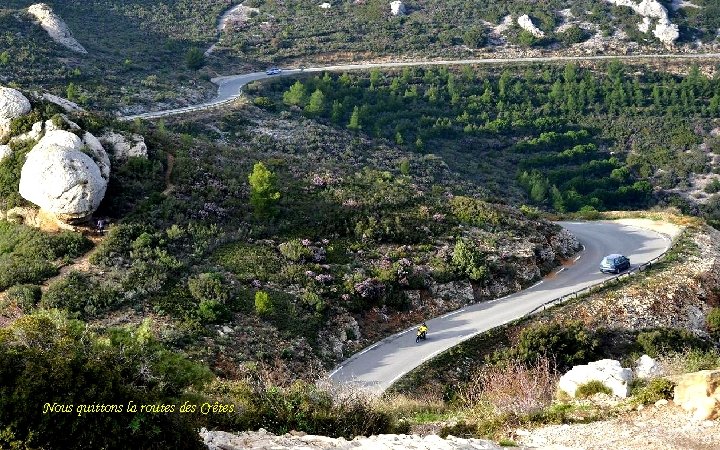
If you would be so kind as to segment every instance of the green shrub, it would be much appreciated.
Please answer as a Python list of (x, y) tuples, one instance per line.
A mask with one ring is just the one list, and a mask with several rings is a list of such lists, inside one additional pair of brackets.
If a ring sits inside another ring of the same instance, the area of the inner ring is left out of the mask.
[(574, 395), (579, 398), (587, 398), (599, 393), (609, 394), (608, 395), (612, 394), (612, 390), (600, 381), (596, 380), (592, 380), (588, 382), (578, 386)]
[(7, 299), (13, 302), (26, 313), (30, 312), (37, 304), (40, 301), (42, 294), (40, 286), (29, 284), (23, 284), (21, 285), (16, 285), (11, 287), (6, 291)]
[(231, 243), (220, 248), (215, 254), (215, 260), (224, 268), (231, 272), (241, 281), (251, 281), (255, 280), (266, 281), (273, 279), (280, 273), (282, 266), (282, 261), (274, 248), (257, 244)]
[(41, 306), (48, 308), (63, 308), (81, 318), (89, 318), (96, 317), (119, 306), (124, 301), (121, 293), (98, 281), (84, 273), (72, 271), (65, 278), (51, 285), (42, 297)]
[(503, 352), (496, 352), (494, 358), (499, 360), (508, 359), (516, 359), (527, 364), (536, 364), (544, 355), (555, 360), (558, 371), (567, 371), (573, 366), (591, 361), (598, 356), (599, 346), (599, 340), (595, 334), (585, 328), (581, 322), (577, 321), (564, 324), (555, 323), (535, 325), (522, 330), (516, 344)]
[(191, 277), (188, 281), (188, 287), (191, 294), (197, 301), (213, 301), (219, 304), (226, 303), (230, 295), (228, 286), (223, 276), (217, 273), (212, 272), (210, 273), (204, 273)]
[(637, 343), (644, 353), (654, 358), (660, 355), (675, 352), (680, 352), (689, 349), (699, 349), (704, 350), (708, 348), (708, 343), (684, 329), (664, 328), (657, 328), (659, 329), (648, 330), (640, 332), (637, 337)]
[(257, 291), (255, 295), (255, 311), (258, 315), (263, 316), (267, 316), (273, 313), (274, 309), (274, 305), (267, 292), (261, 291)]
[[(208, 369), (165, 349), (152, 337), (148, 324), (132, 329), (112, 329), (105, 335), (98, 335), (81, 322), (70, 320), (57, 311), (44, 311), (21, 317), (0, 332), (0, 448), (10, 448), (8, 441), (17, 442), (16, 448), (137, 449), (165, 448), (202, 449), (196, 429), (200, 426), (190, 414), (152, 414), (139, 412), (139, 405), (183, 403), (188, 388), (200, 389), (212, 377)], [(78, 413), (77, 405), (128, 405), (131, 401), (138, 405), (138, 413)], [(45, 404), (73, 405), (70, 413), (43, 413)]]
[(312, 256), (312, 251), (307, 247), (303, 245), (299, 239), (293, 239), (293, 240), (280, 244), (279, 247), (280, 253), (286, 258), (294, 262), (298, 262)]
[(454, 248), (452, 259), (452, 264), (458, 272), (467, 276), (472, 280), (477, 281), (485, 280), (489, 274), (487, 266), (485, 263), (485, 255), (475, 247), (475, 245), (462, 240), (458, 240)]
[(663, 399), (672, 399), (674, 393), (675, 383), (665, 378), (653, 378), (646, 382), (640, 384), (634, 387), (632, 395), (635, 400), (636, 401), (641, 404), (651, 404)]
[(710, 332), (714, 334), (720, 334), (720, 307), (716, 307), (711, 309), (706, 318), (707, 327)]

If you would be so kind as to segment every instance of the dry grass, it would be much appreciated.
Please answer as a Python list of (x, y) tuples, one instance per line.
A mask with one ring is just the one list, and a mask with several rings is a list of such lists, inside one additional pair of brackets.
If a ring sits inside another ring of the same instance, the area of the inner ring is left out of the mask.
[(552, 403), (558, 378), (554, 363), (549, 358), (543, 357), (535, 364), (529, 367), (517, 361), (513, 361), (501, 366), (487, 366), (478, 370), (470, 383), (461, 390), (459, 396), (465, 407), (472, 408), (489, 404), (497, 413), (509, 413), (520, 415), (541, 410)]
[(670, 377), (703, 370), (720, 368), (720, 352), (717, 350), (704, 351), (698, 350), (689, 350), (679, 353), (673, 353), (659, 357), (657, 360), (662, 368), (663, 374)]

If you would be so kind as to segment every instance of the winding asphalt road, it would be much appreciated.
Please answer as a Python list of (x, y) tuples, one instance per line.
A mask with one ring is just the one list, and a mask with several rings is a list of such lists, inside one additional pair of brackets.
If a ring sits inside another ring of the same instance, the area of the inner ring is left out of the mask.
[(212, 82), (218, 85), (218, 92), (215, 98), (208, 102), (186, 107), (127, 116), (118, 118), (128, 122), (136, 119), (152, 119), (182, 114), (212, 108), (232, 101), (240, 96), (242, 87), (250, 82), (278, 76), (290, 76), (308, 72), (366, 70), (376, 68), (388, 68), (422, 66), (442, 66), (484, 64), (561, 62), (604, 60), (626, 60), (667, 59), (686, 60), (697, 59), (720, 59), (720, 53), (700, 53), (698, 54), (654, 54), (620, 55), (564, 56), (533, 57), (519, 58), (494, 58), (451, 60), (421, 61), (355, 64), (349, 64), (320, 67), (313, 67), (302, 69), (284, 69), (279, 75), (268, 75), (264, 72), (258, 72), (213, 78)]
[(427, 321), (429, 331), (427, 340), (415, 343), (415, 328), (391, 336), (359, 352), (338, 366), (331, 376), (334, 381), (357, 386), (376, 392), (382, 392), (403, 375), (430, 358), (473, 336), (521, 317), (549, 301), (596, 284), (613, 275), (599, 273), (599, 263), (603, 256), (612, 253), (622, 253), (629, 257), (633, 268), (665, 253), (671, 243), (670, 237), (644, 229), (612, 222), (561, 222), (560, 224), (576, 236), (584, 246), (584, 250), (577, 255), (573, 264), (566, 266), (530, 288), (502, 298), (472, 305)]

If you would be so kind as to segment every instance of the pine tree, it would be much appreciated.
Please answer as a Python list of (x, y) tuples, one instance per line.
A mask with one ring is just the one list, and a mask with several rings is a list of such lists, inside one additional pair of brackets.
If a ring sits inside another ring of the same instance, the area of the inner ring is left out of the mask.
[(302, 106), (304, 104), (306, 95), (306, 89), (303, 83), (297, 80), (283, 95), (283, 100), (286, 105)]
[(355, 106), (351, 115), (348, 125), (347, 124), (348, 129), (355, 131), (359, 131), (362, 127), (360, 123), (360, 114), (359, 107)]
[(322, 114), (325, 110), (325, 96), (320, 89), (316, 89), (311, 96), (309, 101), (305, 109), (306, 112), (312, 115), (318, 115)]
[(273, 206), (280, 198), (281, 194), (276, 188), (276, 179), (274, 174), (261, 162), (257, 162), (253, 167), (253, 171), (248, 178), (251, 190), (250, 201), (256, 213), (261, 216), (269, 215), (272, 211)]

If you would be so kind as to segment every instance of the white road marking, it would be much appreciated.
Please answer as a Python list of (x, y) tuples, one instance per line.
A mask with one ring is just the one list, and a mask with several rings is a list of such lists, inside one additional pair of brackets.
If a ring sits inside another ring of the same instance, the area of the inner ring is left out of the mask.
[(463, 309), (458, 310), (453, 312), (448, 313), (440, 317), (442, 319), (446, 318), (451, 316), (465, 311), (464, 307)]
[(558, 274), (564, 271), (565, 270), (567, 269), (564, 267), (562, 268), (559, 270), (558, 270), (556, 274)]
[(330, 373), (329, 377), (332, 377), (333, 376), (344, 367), (342, 366), (340, 366), (332, 372)]
[(578, 255), (574, 260), (574, 262), (577, 262), (580, 258), (581, 260), (582, 255)]
[(358, 353), (358, 356), (364, 354), (380, 345), (381, 342), (378, 342)]
[(529, 288), (533, 288), (543, 283), (543, 280), (542, 280), (538, 282)]

